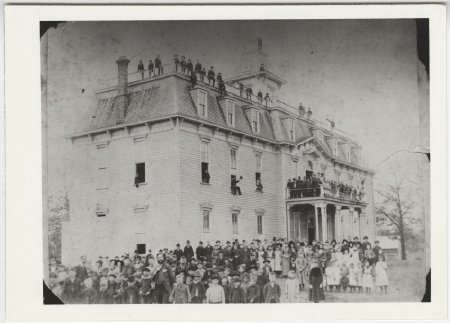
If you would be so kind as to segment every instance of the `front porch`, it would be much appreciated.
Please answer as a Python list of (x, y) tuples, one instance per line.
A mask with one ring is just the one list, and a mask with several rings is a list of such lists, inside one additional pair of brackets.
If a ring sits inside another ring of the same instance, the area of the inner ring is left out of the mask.
[(324, 199), (320, 197), (311, 197), (293, 201), (292, 199), (287, 200), (286, 204), (288, 240), (301, 241), (301, 242), (310, 243), (314, 240), (323, 241), (330, 241), (334, 239), (338, 241), (345, 239), (349, 240), (356, 236), (360, 238), (368, 234), (368, 219), (365, 213), (365, 206), (356, 206), (351, 203), (337, 203), (329, 199)]

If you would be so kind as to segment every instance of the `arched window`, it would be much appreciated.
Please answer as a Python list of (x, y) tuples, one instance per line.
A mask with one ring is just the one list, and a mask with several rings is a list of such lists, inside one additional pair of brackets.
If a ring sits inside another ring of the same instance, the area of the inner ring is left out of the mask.
[(307, 164), (306, 174), (306, 178), (310, 178), (313, 174), (313, 165), (312, 161), (308, 161)]

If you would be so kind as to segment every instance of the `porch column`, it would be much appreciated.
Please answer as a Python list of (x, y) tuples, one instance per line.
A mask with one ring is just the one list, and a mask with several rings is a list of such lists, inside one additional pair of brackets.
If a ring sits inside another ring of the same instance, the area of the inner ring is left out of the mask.
[(348, 211), (349, 213), (349, 218), (351, 222), (350, 223), (350, 233), (351, 237), (349, 238), (353, 239), (355, 230), (354, 229), (355, 224), (354, 217), (354, 209), (353, 207), (349, 207)]
[(286, 205), (286, 213), (287, 225), (286, 229), (287, 227), (286, 237), (289, 242), (290, 236), (290, 226), (291, 216), (290, 211), (291, 209), (289, 205)]
[(366, 235), (367, 235), (367, 223), (366, 219), (365, 208), (361, 208), (360, 219), (360, 235), (361, 235), (360, 239)]
[(324, 242), (327, 240), (328, 240), (327, 219), (326, 204), (323, 204), (319, 207), (321, 208), (322, 224), (322, 242)]
[(335, 234), (337, 242), (342, 240), (342, 227), (341, 216), (340, 212), (341, 210), (340, 206), (336, 205), (335, 212), (335, 223), (336, 232)]
[(319, 241), (319, 230), (318, 217), (317, 206), (318, 205), (314, 204), (314, 208), (315, 222), (315, 240), (318, 241)]

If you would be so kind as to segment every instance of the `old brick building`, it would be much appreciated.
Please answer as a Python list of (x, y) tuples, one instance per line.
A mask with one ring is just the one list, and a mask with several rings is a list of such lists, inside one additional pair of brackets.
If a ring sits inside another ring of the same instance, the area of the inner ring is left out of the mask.
[[(97, 92), (97, 106), (89, 130), (71, 135), (67, 139), (71, 145), (70, 172), (68, 187), (71, 209), (70, 218), (63, 223), (62, 257), (63, 263), (74, 263), (83, 253), (93, 258), (103, 255), (113, 256), (137, 249), (141, 252), (174, 246), (178, 242), (183, 243), (189, 238), (195, 246), (198, 241), (284, 237), (309, 241), (316, 238), (323, 240), (339, 239), (364, 235), (375, 236), (372, 184), (372, 171), (361, 165), (361, 146), (347, 135), (335, 129), (331, 129), (283, 102), (280, 90), (285, 81), (268, 69), (267, 56), (259, 50), (251, 55), (241, 74), (227, 80), (226, 94), (202, 81), (191, 87), (190, 78), (173, 65), (164, 66), (164, 74), (149, 77), (127, 72), (129, 60), (124, 57), (118, 58), (118, 76), (114, 85)], [(323, 186), (317, 195), (291, 198), (286, 188), (288, 178), (309, 176), (313, 173), (323, 173), (326, 180), (333, 180), (364, 187), (364, 198), (357, 200)], [(231, 181), (233, 176), (238, 180), (242, 195), (232, 194)], [(251, 87), (254, 93), (247, 98), (247, 93), (239, 90), (240, 83), (246, 88)], [(256, 95), (259, 90), (270, 99), (259, 101)], [(260, 69), (260, 63), (265, 63), (265, 70)]]

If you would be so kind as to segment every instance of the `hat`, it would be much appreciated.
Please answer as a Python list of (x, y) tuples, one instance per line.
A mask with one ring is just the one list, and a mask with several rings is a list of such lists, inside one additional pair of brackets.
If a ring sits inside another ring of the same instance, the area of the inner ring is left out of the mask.
[(364, 236), (363, 239), (368, 239), (368, 236)]
[(187, 239), (186, 243), (190, 243), (189, 239), (188, 241)]
[(253, 265), (252, 264), (249, 268), (250, 270), (253, 269), (257, 269), (257, 266)]
[(268, 259), (266, 259), (262, 262), (265, 263), (270, 263), (270, 260)]
[(230, 241), (227, 241), (226, 244), (230, 244)]
[(240, 276), (239, 272), (235, 271), (234, 271), (230, 273), (230, 276), (235, 277), (237, 276), (238, 278)]
[(142, 267), (142, 272), (150, 272), (150, 269), (146, 267), (144, 267), (143, 269)]
[(218, 241), (217, 239), (216, 243), (220, 243), (219, 239)]
[(176, 247), (180, 247), (180, 244), (178, 243), (177, 242)]
[(115, 278), (116, 278), (116, 275), (112, 273), (108, 275), (111, 277), (111, 276)]
[(211, 278), (211, 280), (219, 280), (219, 276), (217, 275), (213, 275)]
[(242, 276), (242, 278), (246, 278), (244, 277), (249, 278), (250, 278), (249, 274), (247, 273), (243, 273)]
[(200, 240), (199, 244), (203, 244), (202, 240), (201, 242)]
[(241, 281), (240, 277), (234, 277), (233, 280), (233, 282), (241, 282)]

